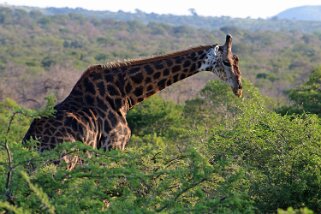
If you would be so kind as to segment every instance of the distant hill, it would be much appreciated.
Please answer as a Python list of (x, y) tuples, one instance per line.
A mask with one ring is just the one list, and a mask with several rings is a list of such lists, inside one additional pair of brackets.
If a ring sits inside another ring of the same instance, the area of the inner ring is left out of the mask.
[(218, 16), (202, 16), (195, 14), (181, 16), (170, 14), (165, 14), (147, 13), (138, 9), (134, 12), (125, 12), (120, 10), (116, 12), (108, 11), (97, 11), (80, 8), (70, 8), (66, 7), (62, 8), (53, 8), (55, 7), (41, 8), (21, 6), (0, 5), (0, 7), (6, 7), (15, 10), (23, 10), (28, 12), (33, 11), (38, 11), (44, 15), (51, 16), (55, 16), (73, 14), (81, 15), (81, 16), (89, 18), (106, 19), (111, 19), (121, 21), (138, 21), (146, 24), (151, 23), (161, 23), (173, 26), (188, 26), (196, 28), (200, 28), (210, 30), (228, 29), (230, 33), (235, 34), (235, 32), (231, 32), (232, 29), (240, 29), (252, 31), (293, 31), (310, 32), (321, 31), (321, 18), (317, 21), (302, 21), (299, 19), (292, 19), (282, 18), (283, 16), (277, 16), (270, 19), (237, 18), (234, 18), (226, 16), (216, 17)]
[(196, 14), (186, 15), (160, 14), (154, 13), (147, 13), (138, 9), (134, 13), (121, 11), (116, 12), (108, 11), (96, 11), (79, 8), (59, 8), (49, 7), (42, 10), (42, 13), (49, 15), (78, 14), (88, 17), (102, 18), (104, 19), (108, 18), (116, 20), (127, 21), (138, 21), (146, 23), (157, 22), (177, 26), (189, 26), (198, 28), (202, 28), (210, 30), (216, 30), (227, 27), (230, 28), (236, 28), (253, 31), (263, 30), (274, 31), (299, 31), (306, 32), (321, 31), (321, 5), (319, 11), (319, 19), (311, 19), (312, 22), (306, 23), (306, 19), (293, 19), (278, 17), (279, 19), (267, 19), (239, 18), (234, 18), (227, 16), (223, 16), (219, 17), (215, 16), (200, 16)]
[(286, 10), (276, 15), (277, 18), (280, 19), (296, 20), (309, 21), (320, 21), (321, 23), (321, 5), (319, 6), (304, 6), (292, 8)]

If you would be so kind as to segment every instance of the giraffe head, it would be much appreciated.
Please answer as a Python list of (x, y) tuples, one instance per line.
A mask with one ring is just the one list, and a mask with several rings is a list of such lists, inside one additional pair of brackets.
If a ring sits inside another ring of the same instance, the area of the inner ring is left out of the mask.
[(227, 34), (225, 44), (221, 46), (216, 45), (207, 51), (205, 58), (200, 69), (210, 71), (214, 73), (223, 81), (230, 85), (232, 89), (234, 94), (239, 97), (242, 96), (242, 91), (241, 74), (239, 68), (239, 63), (238, 65), (239, 60), (237, 56), (232, 53), (232, 36)]

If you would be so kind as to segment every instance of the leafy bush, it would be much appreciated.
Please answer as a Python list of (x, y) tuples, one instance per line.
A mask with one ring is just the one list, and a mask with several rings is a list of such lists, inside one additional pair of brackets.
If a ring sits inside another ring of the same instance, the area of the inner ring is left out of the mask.
[(278, 208), (286, 208), (291, 206), (295, 208), (300, 208), (306, 206), (314, 210), (318, 213), (321, 212), (321, 152), (320, 148), (321, 144), (321, 128), (320, 119), (314, 115), (304, 115), (295, 117), (285, 116), (281, 116), (273, 112), (269, 112), (263, 109), (261, 110), (250, 108), (239, 118), (234, 128), (230, 130), (222, 129), (216, 129), (210, 143), (210, 150), (213, 151), (213, 163), (222, 162), (226, 164), (225, 168), (236, 167), (241, 168), (246, 172), (242, 179), (246, 180), (249, 184), (248, 192), (258, 209), (264, 212), (273, 212)]
[(182, 121), (182, 107), (171, 102), (163, 100), (160, 96), (153, 96), (137, 106), (135, 106), (132, 110), (128, 111), (127, 120), (134, 134), (144, 135), (145, 134), (150, 134), (155, 133), (159, 135), (163, 135), (168, 132), (170, 128), (180, 124)]
[[(129, 113), (128, 118), (134, 131), (131, 141), (125, 151), (114, 151), (106, 152), (93, 149), (81, 143), (67, 143), (59, 145), (53, 150), (40, 154), (36, 150), (23, 147), (20, 142), (30, 120), (30, 116), (35, 117), (45, 114), (50, 114), (52, 107), (50, 98), (49, 105), (40, 112), (35, 112), (23, 109), (10, 100), (0, 104), (2, 122), (1, 131), (0, 170), (0, 209), (18, 213), (33, 212), (65, 212), (72, 213), (87, 212), (102, 213), (106, 212), (115, 213), (133, 212), (138, 213), (152, 213), (156, 212), (171, 213), (189, 212), (194, 213), (269, 213), (273, 212), (286, 213), (321, 213), (321, 168), (321, 121), (316, 115), (282, 116), (265, 107), (270, 104), (251, 84), (245, 81), (244, 97), (240, 99), (233, 96), (229, 87), (213, 80), (207, 85), (198, 98), (188, 102), (182, 107), (155, 97), (146, 101)], [(64, 154), (81, 157), (82, 163), (72, 171), (66, 170), (66, 163), (61, 161)], [(10, 115), (17, 111), (24, 112), (11, 119)], [(11, 172), (11, 178), (8, 183), (7, 173)], [(7, 155), (8, 147), (12, 155)]]
[(291, 101), (293, 101), (294, 104), (291, 106), (285, 106), (278, 109), (279, 112), (284, 114), (287, 113), (293, 113), (300, 114), (304, 112), (310, 113), (317, 114), (321, 117), (321, 67), (317, 67), (310, 75), (308, 81), (303, 84), (297, 88), (296, 89), (292, 89), (287, 92)]

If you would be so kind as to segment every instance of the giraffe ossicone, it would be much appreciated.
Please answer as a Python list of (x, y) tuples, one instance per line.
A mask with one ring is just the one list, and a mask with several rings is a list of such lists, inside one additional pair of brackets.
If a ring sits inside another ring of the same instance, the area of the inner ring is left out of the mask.
[(239, 60), (237, 56), (232, 53), (232, 37), (228, 34), (224, 45), (215, 45), (201, 46), (164, 55), (149, 58), (132, 60), (113, 64), (92, 66), (88, 68), (77, 82), (68, 96), (60, 103), (55, 106), (56, 113), (50, 117), (37, 118), (33, 120), (23, 140), (24, 143), (31, 139), (39, 141), (39, 152), (53, 148), (58, 144), (65, 142), (73, 142), (80, 141), (95, 148), (107, 150), (114, 149), (124, 149), (130, 138), (131, 132), (126, 120), (126, 115), (129, 109), (130, 109), (143, 100), (176, 82), (202, 71), (209, 71), (214, 73), (223, 81), (230, 85), (235, 95), (240, 96), (242, 95), (241, 75), (238, 64)]

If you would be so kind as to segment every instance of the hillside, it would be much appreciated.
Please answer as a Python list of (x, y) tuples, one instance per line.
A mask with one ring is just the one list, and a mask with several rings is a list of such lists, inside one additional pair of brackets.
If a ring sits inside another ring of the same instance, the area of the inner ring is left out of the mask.
[(321, 21), (321, 6), (303, 6), (299, 7), (291, 8), (281, 12), (274, 17), (277, 17), (279, 19), (297, 20), (310, 21)]
[[(46, 16), (38, 11), (27, 11), (18, 9), (0, 8), (0, 39), (1, 45), (0, 54), (1, 58), (0, 65), (1, 70), (0, 99), (10, 97), (24, 105), (38, 107), (42, 105), (45, 96), (49, 93), (55, 94), (60, 101), (67, 95), (81, 73), (90, 65), (112, 61), (160, 54), (205, 44), (222, 43), (226, 33), (231, 33), (234, 38), (234, 52), (240, 56), (241, 69), (244, 77), (254, 82), (264, 94), (274, 98), (280, 102), (285, 100), (284, 90), (295, 86), (307, 79), (309, 72), (317, 65), (321, 58), (321, 38), (319, 32), (311, 33), (280, 31), (249, 31), (226, 26), (216, 30), (204, 30), (200, 31), (196, 28), (187, 26), (174, 26), (152, 22), (146, 24), (138, 21), (119, 21), (111, 19), (104, 19), (90, 18), (75, 14)], [(181, 102), (194, 96), (205, 84), (208, 79), (215, 77), (207, 72), (188, 79), (171, 87), (164, 92), (163, 96), (177, 102)], [(60, 74), (64, 74), (63, 78)]]

